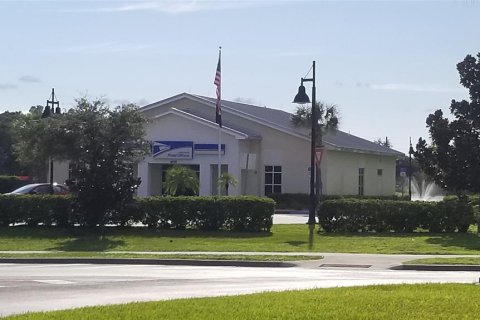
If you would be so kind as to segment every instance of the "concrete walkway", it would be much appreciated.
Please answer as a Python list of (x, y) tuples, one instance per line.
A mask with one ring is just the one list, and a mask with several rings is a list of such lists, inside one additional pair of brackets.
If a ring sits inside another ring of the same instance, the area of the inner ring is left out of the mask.
[[(204, 251), (186, 252), (181, 251), (165, 252), (139, 252), (111, 251), (104, 253), (115, 254), (137, 254), (138, 258), (131, 259), (125, 258), (18, 258), (0, 258), (0, 263), (81, 263), (124, 264), (157, 264), (180, 265), (204, 265), (270, 267), (286, 267), (295, 266), (312, 269), (323, 268), (344, 268), (375, 269), (379, 270), (394, 269), (433, 270), (474, 271), (480, 271), (480, 266), (427, 266), (423, 265), (417, 266), (402, 267), (403, 263), (411, 260), (429, 258), (480, 257), (473, 255), (413, 255), (391, 254), (363, 254), (341, 253), (297, 252), (208, 252)], [(301, 256), (318, 257), (318, 259), (297, 261), (279, 262), (211, 260), (196, 260), (163, 258), (142, 258), (143, 255), (161, 255), (208, 255), (212, 256), (219, 255), (250, 255)], [(55, 251), (0, 251), (0, 254), (29, 254), (48, 254), (55, 253)]]

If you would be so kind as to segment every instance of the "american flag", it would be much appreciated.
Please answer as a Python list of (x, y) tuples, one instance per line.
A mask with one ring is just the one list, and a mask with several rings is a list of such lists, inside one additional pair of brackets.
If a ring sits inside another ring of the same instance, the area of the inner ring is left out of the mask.
[(216, 103), (216, 123), (221, 127), (222, 127), (221, 108), (221, 51), (219, 51), (219, 57), (216, 71), (214, 83), (216, 86), (216, 94), (217, 98)]

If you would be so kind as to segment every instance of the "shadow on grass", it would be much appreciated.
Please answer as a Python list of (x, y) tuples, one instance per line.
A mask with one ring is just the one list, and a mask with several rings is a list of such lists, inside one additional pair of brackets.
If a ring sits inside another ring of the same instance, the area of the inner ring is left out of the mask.
[(292, 246), (298, 246), (296, 247), (302, 246), (308, 243), (306, 242), (308, 241), (287, 241), (284, 243), (286, 243)]
[(449, 247), (455, 247), (465, 249), (465, 250), (480, 251), (480, 237), (475, 233), (467, 232), (469, 233), (431, 233), (425, 232), (403, 233), (384, 233), (366, 232), (344, 233), (332, 233), (321, 232), (317, 233), (322, 237), (339, 238), (359, 237), (363, 238), (388, 238), (392, 239), (399, 238), (423, 238), (427, 244), (438, 245), (446, 248)]
[(40, 226), (36, 227), (22, 226), (14, 227), (0, 227), (0, 238), (10, 239), (15, 238), (46, 239), (52, 239), (71, 238), (76, 238), (70, 241), (76, 240), (81, 241), (83, 237), (93, 239), (100, 236), (105, 237), (133, 237), (156, 238), (168, 237), (169, 238), (187, 238), (191, 237), (198, 238), (259, 238), (272, 236), (272, 232), (261, 231), (255, 232), (215, 231), (209, 231), (186, 229), (187, 230), (169, 229), (149, 229), (145, 227), (115, 227), (93, 228), (80, 227), (60, 228), (49, 226)]
[(471, 234), (433, 234), (430, 238), (426, 240), (427, 243), (432, 244), (439, 245), (443, 247), (456, 247), (463, 248), (467, 250), (480, 251), (480, 239), (477, 235)]
[(102, 236), (88, 236), (71, 240), (67, 240), (55, 247), (47, 249), (49, 250), (70, 251), (74, 251), (81, 252), (81, 251), (88, 252), (101, 252), (105, 251), (112, 250), (125, 245), (125, 241), (121, 240), (112, 240)]

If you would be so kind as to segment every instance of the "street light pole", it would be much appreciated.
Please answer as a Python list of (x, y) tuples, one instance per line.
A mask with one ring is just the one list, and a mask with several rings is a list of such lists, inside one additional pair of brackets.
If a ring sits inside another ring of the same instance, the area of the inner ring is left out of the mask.
[[(42, 114), (41, 118), (47, 118), (53, 115), (54, 114), (60, 114), (61, 110), (59, 104), (59, 100), (55, 101), (55, 93), (54, 88), (52, 88), (51, 99), (52, 100), (47, 100), (46, 106)], [(53, 162), (53, 158), (50, 154), (50, 162), (49, 175), (50, 191), (53, 195), (53, 166), (54, 168)]]
[(304, 82), (312, 82), (312, 95), (311, 126), (311, 138), (310, 161), (310, 194), (309, 198), (310, 202), (308, 224), (313, 227), (316, 223), (315, 213), (316, 209), (315, 179), (315, 162), (316, 140), (317, 123), (318, 123), (317, 117), (316, 106), (316, 97), (315, 74), (315, 61), (313, 61), (312, 68), (313, 71), (312, 78), (301, 78), (301, 85), (298, 92), (293, 101), (294, 103), (303, 104), (310, 102), (310, 100), (308, 96), (305, 92)]
[(412, 198), (412, 155), (414, 152), (412, 145), (411, 138), (410, 139), (409, 157), (409, 198), (410, 202)]

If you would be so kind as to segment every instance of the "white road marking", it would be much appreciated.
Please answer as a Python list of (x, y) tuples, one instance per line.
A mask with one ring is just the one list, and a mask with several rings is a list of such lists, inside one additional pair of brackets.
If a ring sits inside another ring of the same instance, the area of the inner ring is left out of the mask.
[(33, 280), (31, 281), (36, 282), (50, 284), (60, 285), (71, 284), (75, 284), (75, 282), (62, 280)]

